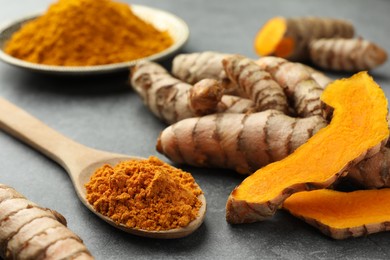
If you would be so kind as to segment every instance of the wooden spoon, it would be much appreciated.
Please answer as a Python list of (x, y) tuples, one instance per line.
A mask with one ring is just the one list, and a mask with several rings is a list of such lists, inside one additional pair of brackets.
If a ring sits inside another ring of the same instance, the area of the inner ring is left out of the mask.
[(5, 131), (36, 149), (61, 165), (67, 172), (71, 179), (78, 196), (82, 203), (95, 214), (108, 223), (126, 232), (145, 237), (160, 238), (179, 238), (189, 235), (201, 225), (204, 219), (206, 210), (206, 201), (204, 195), (197, 197), (202, 201), (202, 206), (199, 211), (197, 218), (186, 227), (162, 231), (152, 231), (130, 228), (122, 224), (117, 224), (109, 218), (99, 213), (90, 205), (86, 199), (86, 190), (84, 185), (89, 181), (90, 177), (96, 169), (104, 164), (109, 164), (114, 165), (124, 160), (134, 159), (140, 160), (144, 158), (119, 154), (93, 149), (80, 144), (60, 134), (26, 112), (0, 97), (0, 129)]

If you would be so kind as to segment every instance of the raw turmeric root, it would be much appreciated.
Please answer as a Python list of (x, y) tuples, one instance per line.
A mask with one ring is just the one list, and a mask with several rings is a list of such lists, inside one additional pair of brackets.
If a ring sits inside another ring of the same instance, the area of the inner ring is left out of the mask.
[(253, 61), (244, 57), (235, 55), (225, 57), (222, 62), (227, 76), (235, 85), (239, 86), (239, 91), (241, 92), (255, 103), (257, 111), (263, 111), (269, 109), (277, 110), (287, 114), (289, 109), (287, 98), (283, 90), (279, 84), (275, 82), (269, 73), (263, 70)]
[(190, 84), (194, 84), (198, 82), (203, 79), (214, 79), (220, 81), (224, 89), (234, 88), (230, 81), (227, 77), (224, 70), (222, 65), (222, 61), (228, 54), (221, 53), (217, 52), (206, 51), (197, 53), (183, 54), (178, 55), (173, 59), (172, 68), (172, 75), (181, 80)]
[(141, 97), (152, 113), (165, 122), (169, 124), (174, 123), (183, 119), (203, 115), (202, 113), (224, 112), (226, 109), (230, 112), (245, 112), (251, 110), (254, 105), (253, 102), (246, 100), (238, 100), (235, 98), (223, 97), (223, 88), (218, 87), (219, 82), (207, 80), (200, 83), (192, 90), (193, 86), (171, 76), (163, 67), (158, 64), (153, 62), (145, 61), (136, 65), (132, 68), (131, 79), (131, 84), (134, 89)]
[(311, 61), (320, 68), (337, 71), (345, 71), (354, 72), (372, 69), (384, 63), (387, 59), (387, 55), (386, 51), (377, 45), (367, 40), (361, 38), (347, 39), (339, 39), (334, 38), (330, 39), (322, 39), (314, 40), (310, 43), (309, 48)]
[(21, 194), (12, 188), (0, 183), (0, 256), (5, 259), (94, 259), (80, 238), (66, 227), (66, 221), (64, 217), (57, 212), (49, 209), (43, 208), (28, 200)]
[(293, 118), (275, 110), (267, 110), (262, 112), (247, 114), (233, 114), (227, 113), (210, 115), (201, 117), (185, 119), (171, 125), (161, 132), (157, 142), (157, 151), (163, 154), (176, 163), (183, 163), (200, 167), (211, 167), (233, 169), (242, 174), (249, 174), (261, 167), (285, 157), (308, 140), (314, 134), (320, 129), (326, 126), (327, 122), (320, 116), (314, 116), (306, 118)]
[(371, 157), (366, 159), (362, 161), (358, 164), (348, 169), (348, 174), (339, 182), (342, 184), (346, 182), (351, 185), (355, 187), (368, 189), (389, 188), (390, 186), (390, 148), (386, 147), (383, 147), (380, 152)]
[(282, 58), (269, 56), (271, 57), (264, 57), (257, 60), (256, 63), (264, 70), (269, 72), (272, 76), (284, 89), (289, 99), (292, 100), (292, 104), (298, 116), (305, 117), (312, 115), (320, 115), (323, 113), (322, 108), (322, 104), (320, 98), (324, 88), (312, 77), (315, 76), (321, 80), (323, 85), (327, 85), (330, 81), (325, 77), (313, 70), (308, 70), (303, 64), (290, 62)]
[(309, 58), (308, 46), (313, 39), (328, 38), (352, 38), (354, 34), (354, 29), (351, 23), (345, 20), (316, 17), (299, 17), (293, 18), (275, 17), (266, 22), (255, 37), (254, 48), (257, 54), (261, 56), (278, 56), (293, 61), (307, 61)]
[(203, 79), (196, 83), (189, 91), (189, 105), (195, 116), (199, 116), (206, 115), (214, 113), (219, 113), (223, 112), (230, 113), (244, 113), (257, 111), (254, 102), (249, 99), (228, 95), (224, 95), (224, 90), (219, 81), (212, 79)]
[(390, 189), (372, 190), (360, 190), (352, 192), (342, 192), (324, 189), (300, 192), (294, 194), (283, 203), (283, 207), (293, 215), (304, 220), (309, 224), (319, 229), (322, 233), (335, 239), (344, 239), (352, 237), (357, 237), (375, 233), (390, 230)]
[(389, 131), (386, 117), (388, 104), (384, 93), (367, 73), (361, 72), (348, 79), (338, 80), (328, 85), (321, 97), (323, 102), (334, 109), (332, 119), (329, 125), (319, 131), (305, 143), (283, 160), (270, 164), (258, 170), (252, 175), (246, 178), (229, 196), (226, 207), (226, 220), (231, 223), (240, 223), (260, 221), (271, 217), (284, 200), (292, 194), (299, 191), (328, 187), (343, 174), (348, 167), (378, 152), (388, 137)]
[(180, 120), (184, 118), (192, 117), (193, 114), (189, 106), (188, 99), (189, 91), (193, 86), (174, 78), (161, 66), (157, 63), (145, 61), (134, 66), (131, 70), (131, 84), (133, 88), (141, 97), (143, 101), (151, 111), (155, 115), (167, 123), (172, 123)]
[(307, 65), (300, 63), (310, 74), (311, 78), (312, 78), (324, 89), (327, 85), (333, 81), (334, 80), (330, 78), (323, 73)]

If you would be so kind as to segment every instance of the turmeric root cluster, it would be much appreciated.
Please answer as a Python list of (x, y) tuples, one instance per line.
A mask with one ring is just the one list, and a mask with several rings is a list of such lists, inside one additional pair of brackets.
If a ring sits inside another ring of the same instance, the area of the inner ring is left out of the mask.
[[(325, 75), (308, 66), (278, 57), (269, 56), (254, 60), (238, 55), (208, 52), (177, 55), (173, 61), (172, 74), (154, 62), (144, 62), (133, 67), (131, 75), (131, 85), (155, 115), (170, 125), (162, 131), (157, 141), (156, 149), (175, 163), (197, 166), (232, 169), (242, 174), (251, 174), (248, 178), (232, 192), (227, 202), (227, 222), (238, 223), (259, 221), (269, 218), (294, 193), (305, 190), (329, 188), (337, 188), (336, 182), (350, 182), (361, 188), (376, 188), (389, 187), (389, 149), (385, 144), (389, 133), (387, 119), (387, 101), (379, 87), (366, 73), (359, 73), (351, 78), (334, 82)], [(361, 235), (361, 228), (366, 220), (363, 213), (359, 227), (348, 227), (339, 232), (333, 224), (317, 225), (326, 234), (338, 239)], [(293, 214), (306, 220), (313, 219), (295, 212)], [(383, 228), (372, 228), (369, 233), (387, 230)], [(375, 227), (382, 223), (374, 222)]]
[(376, 44), (360, 37), (354, 38), (355, 29), (349, 21), (338, 19), (318, 17), (297, 17), (293, 18), (275, 17), (265, 23), (256, 36), (254, 42), (255, 52), (261, 56), (273, 55), (293, 61), (299, 61), (301, 62), (310, 61), (317, 66), (324, 69), (339, 71), (347, 71), (354, 72), (372, 69), (384, 63), (387, 59), (387, 54), (385, 50)]

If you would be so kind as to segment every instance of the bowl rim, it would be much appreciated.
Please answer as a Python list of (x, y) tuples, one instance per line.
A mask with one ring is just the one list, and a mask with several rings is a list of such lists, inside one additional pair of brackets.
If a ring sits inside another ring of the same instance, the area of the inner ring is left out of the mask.
[[(174, 37), (174, 42), (170, 47), (152, 55), (141, 58), (118, 63), (87, 66), (65, 66), (49, 65), (34, 63), (22, 60), (9, 55), (3, 51), (4, 46), (1, 46), (0, 51), (0, 60), (10, 65), (30, 70), (54, 74), (93, 74), (108, 73), (127, 69), (144, 60), (157, 61), (167, 58), (175, 53), (187, 43), (190, 34), (188, 26), (184, 20), (174, 14), (167, 11), (148, 6), (129, 4), (135, 14), (143, 19), (142, 14), (149, 13), (161, 16), (165, 19), (169, 19), (174, 22), (174, 23), (177, 28), (167, 26), (166, 30), (169, 31), (176, 28), (175, 33), (179, 33), (178, 37)], [(20, 25), (43, 14), (41, 12), (24, 16), (1, 24), (0, 27), (0, 36), (2, 36), (6, 30), (14, 26)], [(144, 20), (153, 24), (153, 20), (146, 19)]]

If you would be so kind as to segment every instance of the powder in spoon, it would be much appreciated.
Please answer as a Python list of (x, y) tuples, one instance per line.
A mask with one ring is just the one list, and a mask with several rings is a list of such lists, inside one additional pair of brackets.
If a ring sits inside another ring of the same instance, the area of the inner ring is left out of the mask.
[(172, 229), (187, 226), (190, 222), (196, 218), (202, 203), (198, 198), (202, 192), (192, 176), (188, 173), (173, 167), (163, 162), (156, 157), (152, 156), (146, 160), (134, 160), (124, 161), (114, 166), (105, 165), (95, 171), (90, 180), (86, 185), (87, 195), (87, 200), (97, 211), (118, 223), (134, 228), (155, 231)]

